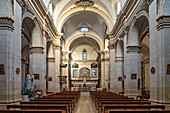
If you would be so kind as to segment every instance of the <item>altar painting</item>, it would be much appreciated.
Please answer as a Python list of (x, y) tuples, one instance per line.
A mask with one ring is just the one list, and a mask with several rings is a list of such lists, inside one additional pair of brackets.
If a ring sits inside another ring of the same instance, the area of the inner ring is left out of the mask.
[(79, 70), (75, 69), (73, 71), (73, 77), (78, 77), (78, 71)]
[(88, 68), (84, 67), (85, 68), (81, 68), (80, 71), (80, 77), (85, 77), (83, 76), (88, 77), (90, 76), (90, 70)]
[(91, 77), (93, 78), (97, 78), (97, 70), (96, 69), (92, 69), (91, 72)]

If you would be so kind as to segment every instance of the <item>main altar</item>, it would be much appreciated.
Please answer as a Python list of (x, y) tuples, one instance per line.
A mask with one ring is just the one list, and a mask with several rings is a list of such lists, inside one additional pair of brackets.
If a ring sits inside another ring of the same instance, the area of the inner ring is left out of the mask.
[(72, 87), (72, 91), (79, 91), (84, 92), (95, 91), (98, 89), (95, 89), (99, 86), (98, 85), (99, 82), (97, 78), (92, 78), (88, 76), (85, 76), (86, 74), (86, 72), (84, 72), (84, 76), (83, 77), (81, 77), (75, 78), (71, 80)]

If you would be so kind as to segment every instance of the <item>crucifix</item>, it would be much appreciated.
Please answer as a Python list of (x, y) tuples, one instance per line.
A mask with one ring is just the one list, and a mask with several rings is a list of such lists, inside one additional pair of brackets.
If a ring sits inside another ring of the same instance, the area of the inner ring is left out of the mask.
[(86, 72), (84, 70), (84, 80), (82, 81), (86, 82), (85, 76)]

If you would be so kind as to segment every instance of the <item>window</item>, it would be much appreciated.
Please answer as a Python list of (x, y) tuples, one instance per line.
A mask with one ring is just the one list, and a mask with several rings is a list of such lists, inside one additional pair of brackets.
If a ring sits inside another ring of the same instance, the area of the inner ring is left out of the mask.
[(82, 32), (88, 32), (88, 28), (87, 27), (83, 27), (79, 30)]
[(53, 14), (52, 15), (53, 12), (53, 4), (51, 3), (49, 3), (49, 11), (52, 16)]
[(83, 56), (83, 60), (87, 59), (87, 53), (86, 49), (83, 49), (82, 56)]

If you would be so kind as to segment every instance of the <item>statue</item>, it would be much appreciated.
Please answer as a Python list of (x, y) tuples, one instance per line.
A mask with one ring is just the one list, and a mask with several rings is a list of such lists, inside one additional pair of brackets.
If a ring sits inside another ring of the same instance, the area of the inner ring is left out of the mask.
[(33, 89), (34, 88), (33, 81), (33, 74), (32, 76), (31, 72), (30, 70), (25, 79), (25, 81), (24, 86), (22, 90), (22, 94), (26, 93), (27, 89)]

